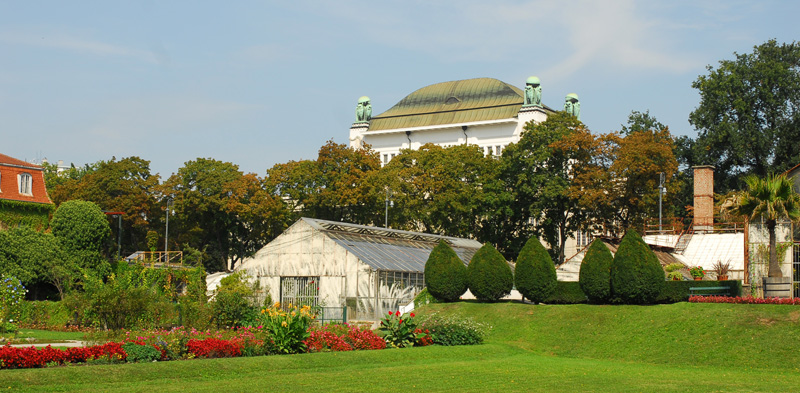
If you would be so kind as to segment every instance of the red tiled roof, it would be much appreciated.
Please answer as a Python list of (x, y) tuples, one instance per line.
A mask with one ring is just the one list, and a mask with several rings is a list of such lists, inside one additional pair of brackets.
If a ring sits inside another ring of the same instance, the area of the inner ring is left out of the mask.
[[(0, 153), (0, 199), (50, 204), (52, 203), (47, 194), (43, 176), (43, 167), (20, 160), (14, 158)], [(31, 177), (31, 194), (21, 194), (19, 191), (18, 176), (23, 174), (29, 174)]]
[(0, 165), (5, 164), (28, 167), (29, 168), (42, 170), (42, 166), (23, 161), (0, 153)]

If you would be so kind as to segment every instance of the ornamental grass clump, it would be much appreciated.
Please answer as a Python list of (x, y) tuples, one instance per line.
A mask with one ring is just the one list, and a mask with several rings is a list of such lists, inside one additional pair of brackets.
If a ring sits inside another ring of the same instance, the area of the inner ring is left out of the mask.
[(614, 301), (627, 304), (654, 304), (665, 285), (665, 274), (656, 256), (635, 230), (629, 230), (623, 238), (611, 264), (610, 275), (611, 291)]
[(307, 347), (304, 341), (310, 336), (308, 330), (315, 317), (315, 313), (310, 306), (306, 305), (299, 307), (289, 307), (283, 310), (279, 302), (270, 307), (262, 309), (260, 314), (257, 319), (259, 324), (271, 335), (271, 343), (264, 343), (271, 345), (270, 352), (281, 354), (286, 354), (303, 353), (307, 351)]
[(601, 240), (595, 239), (587, 250), (580, 267), (579, 278), (579, 284), (581, 289), (586, 295), (590, 302), (600, 304), (609, 302), (611, 298), (610, 274), (611, 264), (614, 257), (606, 245)]
[(508, 264), (505, 259), (491, 244), (487, 243), (478, 250), (472, 258), (467, 268), (468, 276), (468, 285), (471, 292), (478, 300), (494, 302), (509, 294), (513, 286), (513, 274)]
[(451, 302), (459, 299), (462, 294), (466, 292), (467, 288), (467, 269), (463, 262), (447, 243), (442, 239), (437, 246), (433, 249), (426, 262), (424, 272), (425, 282), (429, 293), (438, 300), (447, 302)]

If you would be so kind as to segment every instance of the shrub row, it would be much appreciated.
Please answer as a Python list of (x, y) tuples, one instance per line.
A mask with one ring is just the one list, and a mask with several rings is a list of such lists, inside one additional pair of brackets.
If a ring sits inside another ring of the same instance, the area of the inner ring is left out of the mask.
[(687, 301), (690, 297), (690, 287), (715, 287), (724, 286), (729, 288), (729, 294), (732, 296), (740, 296), (742, 292), (742, 284), (740, 280), (727, 280), (725, 281), (666, 281), (665, 286), (658, 298), (657, 302), (666, 304)]

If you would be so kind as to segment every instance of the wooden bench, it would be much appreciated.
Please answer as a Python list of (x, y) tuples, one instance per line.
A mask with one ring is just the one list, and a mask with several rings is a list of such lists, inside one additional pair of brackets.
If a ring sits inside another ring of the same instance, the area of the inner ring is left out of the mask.
[(730, 296), (731, 288), (726, 286), (716, 286), (714, 287), (690, 287), (690, 296), (712, 296), (717, 295), (726, 296)]

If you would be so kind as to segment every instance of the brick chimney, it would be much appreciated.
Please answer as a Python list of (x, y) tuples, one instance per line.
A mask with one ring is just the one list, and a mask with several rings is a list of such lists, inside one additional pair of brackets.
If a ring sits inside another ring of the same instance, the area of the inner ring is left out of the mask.
[(713, 184), (714, 166), (706, 165), (693, 166), (694, 174), (694, 231), (698, 232), (713, 231), (714, 209), (714, 193)]

